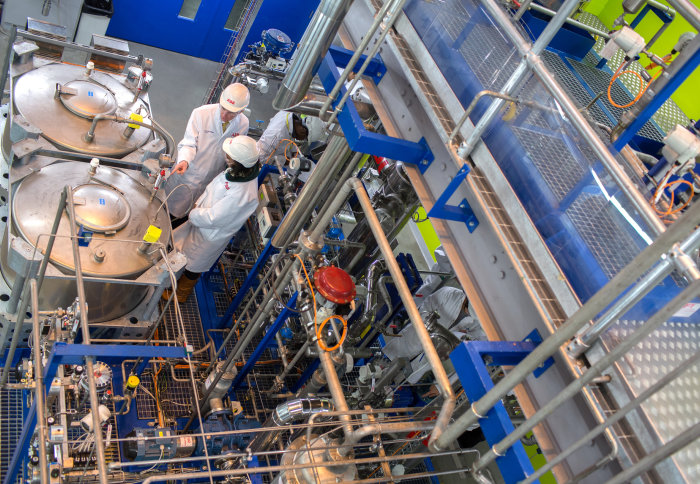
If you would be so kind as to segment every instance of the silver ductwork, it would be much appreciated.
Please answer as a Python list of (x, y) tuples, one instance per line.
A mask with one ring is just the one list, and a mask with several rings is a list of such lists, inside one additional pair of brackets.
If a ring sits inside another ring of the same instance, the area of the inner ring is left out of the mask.
[(328, 50), (347, 12), (352, 0), (323, 0), (318, 8), (298, 45), (298, 49), (286, 75), (272, 103), (275, 110), (285, 110), (302, 101), (320, 64), (322, 58)]
[(334, 407), (333, 403), (330, 399), (322, 398), (302, 398), (286, 402), (277, 406), (265, 423), (263, 427), (273, 429), (265, 432), (258, 433), (249, 446), (252, 452), (259, 452), (268, 449), (275, 441), (282, 432), (274, 427), (283, 427), (297, 421), (305, 420), (315, 414), (333, 411)]

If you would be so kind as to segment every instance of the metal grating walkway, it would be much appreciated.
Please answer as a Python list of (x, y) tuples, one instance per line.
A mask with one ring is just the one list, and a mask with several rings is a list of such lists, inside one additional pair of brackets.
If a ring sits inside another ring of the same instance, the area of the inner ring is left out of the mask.
[[(22, 390), (0, 389), (0, 477), (6, 475), (11, 460), (22, 430), (23, 424), (23, 415)], [(10, 371), (9, 382), (16, 383), (14, 375), (14, 371)], [(23, 471), (20, 470), (16, 483), (18, 484), (22, 482)]]

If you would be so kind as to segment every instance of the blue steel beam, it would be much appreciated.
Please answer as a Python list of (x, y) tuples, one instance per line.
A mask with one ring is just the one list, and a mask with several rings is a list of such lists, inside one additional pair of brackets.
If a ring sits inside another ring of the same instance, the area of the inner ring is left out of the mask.
[[(282, 326), (291, 315), (293, 311), (285, 307), (277, 317), (253, 352), (235, 378), (232, 385), (234, 391), (238, 388), (252, 368), (257, 362), (264, 351), (272, 342), (275, 336)], [(286, 305), (293, 309), (295, 306), (298, 293), (295, 292)]]
[[(338, 116), (338, 121), (342, 129), (349, 147), (354, 151), (385, 157), (411, 164), (416, 165), (422, 173), (429, 167), (434, 158), (424, 138), (417, 142), (413, 142), (376, 133), (366, 130), (362, 121), (352, 101), (349, 98)], [(318, 74), (327, 92), (332, 90), (340, 76), (337, 65), (333, 57), (333, 52), (328, 52), (319, 68)], [(336, 100), (333, 104), (334, 108), (340, 100)], [(341, 94), (346, 91), (343, 87)]]
[[(451, 354), (450, 358), (460, 379), (467, 398), (472, 402), (476, 401), (494, 386), (484, 360), (484, 356), (490, 356), (489, 364), (493, 366), (512, 366), (517, 364), (531, 352), (536, 346), (533, 342), (501, 342), (471, 341), (460, 344)], [(515, 484), (534, 472), (522, 443), (518, 442), (507, 451), (505, 455), (497, 458), (496, 462), (506, 484)], [(502, 402), (498, 402), (487, 414), (485, 418), (479, 419), (482, 431), (488, 443), (492, 446), (515, 429)]]
[(278, 251), (268, 242), (252, 268), (235, 296), (229, 305), (223, 317), (220, 319), (217, 327), (220, 329), (224, 328), (230, 323), (233, 316), (249, 290), (257, 286), (258, 282), (258, 275), (270, 257)]
[[(370, 77), (374, 80), (375, 84), (379, 84), (387, 70), (380, 56), (376, 55), (370, 62), (362, 75), (365, 76)], [(342, 68), (346, 67), (355, 51), (335, 46), (330, 46), (329, 52), (338, 66)], [(366, 55), (361, 55), (353, 69), (353, 72), (357, 72), (364, 63), (367, 57)]]

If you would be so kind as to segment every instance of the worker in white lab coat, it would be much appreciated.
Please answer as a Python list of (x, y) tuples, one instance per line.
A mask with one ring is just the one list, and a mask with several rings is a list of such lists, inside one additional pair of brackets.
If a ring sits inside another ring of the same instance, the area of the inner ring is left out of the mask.
[[(208, 271), (220, 256), (235, 233), (239, 231), (247, 219), (254, 213), (258, 203), (257, 193), (258, 189), (257, 176), (260, 170), (258, 149), (255, 140), (247, 136), (239, 136), (235, 138), (227, 138), (222, 146), (228, 168), (213, 179), (208, 185), (189, 214), (187, 222), (176, 229), (173, 234), (175, 247), (184, 253), (187, 258), (186, 270), (178, 281), (177, 294), (179, 302), (184, 302), (192, 291), (201, 273)], [(170, 295), (169, 291), (162, 296), (167, 300)]]
[(168, 198), (168, 208), (175, 227), (186, 221), (187, 212), (202, 193), (209, 182), (226, 168), (226, 161), (221, 146), (224, 139), (248, 134), (249, 120), (242, 112), (249, 104), (250, 95), (247, 87), (239, 83), (234, 83), (225, 88), (221, 94), (219, 103), (206, 105), (194, 109), (188, 122), (184, 137), (178, 145), (177, 162), (173, 168), (165, 187)]
[(309, 131), (304, 120), (297, 114), (292, 113), (288, 111), (280, 111), (270, 120), (267, 127), (258, 141), (258, 148), (260, 152), (261, 162), (266, 163), (274, 155), (284, 155), (286, 150), (286, 155), (291, 156), (294, 152), (293, 145), (288, 141), (293, 141), (297, 143), (305, 141), (308, 137)]

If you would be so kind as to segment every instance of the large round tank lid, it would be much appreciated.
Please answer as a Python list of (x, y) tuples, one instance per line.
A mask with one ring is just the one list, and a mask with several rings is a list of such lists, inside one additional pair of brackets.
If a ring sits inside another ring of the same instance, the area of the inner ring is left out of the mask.
[(74, 189), (74, 198), (76, 222), (88, 230), (105, 233), (118, 231), (128, 223), (131, 213), (131, 209), (129, 204), (121, 193), (109, 186), (98, 184), (83, 184)]
[[(117, 102), (115, 97), (109, 89), (93, 82), (85, 80), (74, 80), (66, 83), (63, 87), (69, 89), (65, 89), (60, 96), (63, 105), (69, 110), (80, 117), (93, 118), (99, 114), (105, 115), (114, 113), (117, 108)], [(68, 92), (76, 92), (72, 95)]]

